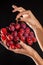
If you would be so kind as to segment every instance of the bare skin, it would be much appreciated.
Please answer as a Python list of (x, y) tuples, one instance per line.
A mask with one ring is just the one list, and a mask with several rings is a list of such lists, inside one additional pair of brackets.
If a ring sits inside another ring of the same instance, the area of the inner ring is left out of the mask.
[[(17, 12), (15, 11), (21, 12), (16, 16), (16, 20), (18, 20), (19, 17), (21, 22), (22, 21), (23, 21), (32, 28), (34, 32), (39, 45), (42, 51), (43, 51), (43, 28), (39, 22), (30, 10), (28, 10), (28, 11), (21, 7), (18, 7), (14, 5), (12, 7), (15, 9), (11, 12)], [(20, 43), (19, 44), (23, 47), (20, 49), (14, 49), (16, 50), (9, 48), (11, 49), (6, 48), (9, 50), (10, 50), (16, 53), (23, 54), (29, 56), (34, 60), (36, 64), (41, 65), (43, 65), (43, 58), (41, 58), (39, 54), (38, 54), (36, 50), (35, 50), (31, 47), (27, 45), (20, 40)], [(4, 46), (6, 47), (5, 43)], [(21, 17), (22, 16), (24, 17)]]

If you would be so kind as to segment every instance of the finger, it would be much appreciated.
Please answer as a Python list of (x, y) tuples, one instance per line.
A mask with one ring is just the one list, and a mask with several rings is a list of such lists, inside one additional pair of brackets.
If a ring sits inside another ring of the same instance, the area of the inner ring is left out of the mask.
[(28, 46), (20, 40), (20, 43), (19, 43), (25, 50)]
[(17, 6), (13, 5), (12, 4), (12, 8), (17, 8)]
[[(22, 16), (25, 18), (27, 17), (30, 18), (35, 18), (35, 17), (31, 11), (30, 10), (26, 11), (26, 10), (22, 12), (17, 15), (16, 20)], [(30, 21), (31, 21), (31, 20), (30, 19)]]
[(24, 11), (24, 12), (19, 13), (16, 18), (16, 20), (22, 16), (25, 18), (25, 17), (29, 17), (30, 18), (29, 12), (28, 11)]
[(21, 13), (26, 14), (30, 15), (29, 16), (30, 18), (30, 16), (35, 18), (35, 17), (31, 11), (32, 10), (28, 10)]
[(18, 8), (17, 6), (13, 5), (12, 4), (12, 8), (14, 8), (14, 10), (12, 10), (13, 13), (15, 9)]
[(30, 19), (20, 17), (20, 21), (24, 21), (30, 28), (34, 30), (35, 29), (36, 29), (35, 25), (36, 26), (35, 24), (33, 25), (34, 24), (30, 22)]
[(4, 44), (1, 40), (0, 44), (1, 42), (1, 46), (2, 44), (8, 51), (8, 48), (5, 43), (4, 41)]
[(25, 9), (21, 7), (19, 7), (15, 8), (12, 12), (16, 12), (17, 11), (21, 12), (25, 11)]
[(7, 50), (8, 48), (6, 44), (6, 39), (4, 42), (1, 37), (1, 43), (0, 41), (1, 45), (3, 45)]
[(25, 54), (25, 50), (23, 49), (17, 49), (13, 50), (15, 49), (9, 49), (15, 53), (21, 54)]

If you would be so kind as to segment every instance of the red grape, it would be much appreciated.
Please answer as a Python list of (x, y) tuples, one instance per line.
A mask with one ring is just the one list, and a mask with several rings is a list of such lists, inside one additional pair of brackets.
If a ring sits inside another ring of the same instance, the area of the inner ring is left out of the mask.
[(7, 34), (7, 32), (6, 28), (2, 28), (1, 31), (2, 34)]
[(6, 36), (2, 34), (1, 36), (2, 40), (6, 40)]
[(15, 38), (14, 36), (14, 40), (16, 43), (19, 39), (19, 37), (17, 35)]
[(15, 23), (11, 22), (13, 23), (9, 24), (15, 26)]
[(16, 37), (17, 35), (17, 31), (13, 31), (15, 32), (12, 32), (12, 36)]
[(26, 28), (26, 24), (25, 23), (21, 23), (21, 26), (24, 30)]
[(18, 48), (21, 48), (21, 45), (20, 44), (16, 44), (17, 49)]
[(33, 43), (33, 41), (30, 35), (29, 37), (28, 35), (27, 39), (27, 43), (30, 45), (34, 44)]
[(34, 36), (32, 39), (34, 43), (36, 42), (36, 38)]
[(26, 37), (22, 36), (19, 38), (24, 42), (25, 42), (25, 38)]
[(7, 37), (8, 40), (13, 40), (13, 37), (10, 33)]
[(16, 31), (17, 30), (21, 29), (20, 28), (20, 24), (16, 23), (18, 24), (15, 24)]
[(26, 33), (30, 33), (30, 28), (28, 27), (26, 27), (25, 31)]
[(10, 25), (9, 28), (10, 31), (14, 31), (15, 29), (14, 25)]
[(17, 49), (16, 48), (18, 49), (19, 48), (21, 48), (21, 47), (18, 41), (20, 40), (28, 44), (29, 45), (31, 45), (37, 41), (34, 35), (34, 33), (25, 23), (21, 23), (17, 22), (19, 23), (14, 24), (16, 23), (11, 23), (8, 27), (4, 28), (1, 29), (1, 37), (4, 43), (5, 39), (6, 41), (6, 45), (11, 48), (13, 49)]
[(15, 49), (16, 48), (14, 44), (10, 44), (10, 48), (13, 49)]
[(25, 38), (28, 37), (29, 34), (25, 32), (24, 33)]
[(21, 28), (20, 31), (21, 34), (25, 34), (23, 33), (25, 32), (23, 28)]
[(21, 32), (18, 32), (18, 37), (20, 38), (22, 36)]
[(34, 36), (34, 33), (31, 31), (29, 35), (32, 37)]

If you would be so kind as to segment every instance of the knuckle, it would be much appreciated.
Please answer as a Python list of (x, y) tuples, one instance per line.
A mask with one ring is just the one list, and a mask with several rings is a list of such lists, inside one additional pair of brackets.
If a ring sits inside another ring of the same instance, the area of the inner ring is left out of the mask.
[(22, 7), (18, 7), (23, 10), (25, 9)]
[(31, 10), (28, 10), (29, 13), (31, 13)]
[(18, 7), (21, 9), (23, 7)]

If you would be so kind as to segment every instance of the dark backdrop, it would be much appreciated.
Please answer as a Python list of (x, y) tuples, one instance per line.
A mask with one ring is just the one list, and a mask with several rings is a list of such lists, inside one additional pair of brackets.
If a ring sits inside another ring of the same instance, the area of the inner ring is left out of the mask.
[[(11, 0), (5, 1), (1, 0), (0, 3), (0, 28), (5, 27), (10, 24), (10, 23), (15, 21), (15, 18), (17, 13), (12, 13), (12, 7), (10, 7), (14, 4), (18, 6), (24, 7), (26, 9), (30, 9), (40, 22), (42, 25), (43, 27), (43, 2), (41, 0), (37, 1), (29, 0)], [(6, 50), (6, 48), (4, 48), (0, 43), (0, 65), (4, 65), (8, 64), (9, 65), (9, 64), (14, 65), (18, 65), (22, 64), (27, 65), (35, 65), (34, 61), (29, 57), (22, 55), (16, 54), (10, 51)], [(43, 53), (40, 48), (38, 44), (39, 43), (37, 43), (32, 46), (38, 53), (39, 53), (42, 58), (43, 58)], [(2, 2), (1, 3), (1, 1), (2, 1)]]

